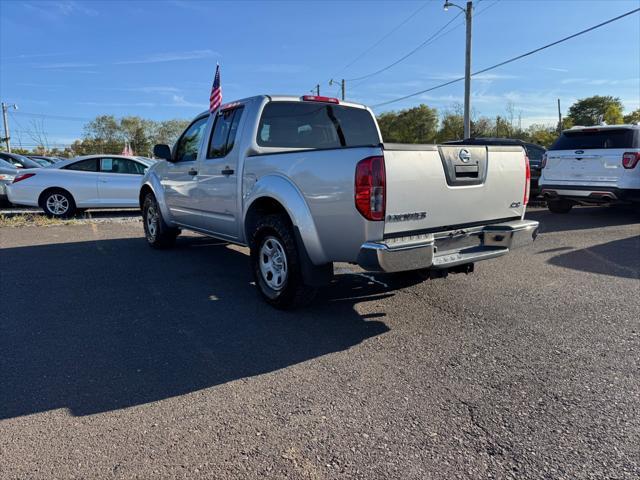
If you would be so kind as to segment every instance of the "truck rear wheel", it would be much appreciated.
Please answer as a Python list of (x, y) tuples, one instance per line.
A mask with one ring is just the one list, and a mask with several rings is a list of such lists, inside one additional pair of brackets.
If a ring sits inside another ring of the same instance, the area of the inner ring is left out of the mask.
[(573, 202), (566, 200), (549, 200), (547, 203), (548, 209), (553, 213), (564, 214), (569, 213), (573, 206)]
[(263, 217), (257, 223), (251, 237), (251, 266), (254, 279), (260, 293), (266, 302), (278, 309), (290, 309), (303, 306), (310, 303), (316, 295), (316, 289), (304, 284), (302, 273), (298, 248), (290, 221), (286, 216), (276, 214)]
[(169, 227), (164, 220), (156, 199), (152, 193), (148, 193), (145, 198), (142, 211), (143, 223), (146, 239), (150, 246), (154, 248), (167, 248), (173, 246), (181, 230)]

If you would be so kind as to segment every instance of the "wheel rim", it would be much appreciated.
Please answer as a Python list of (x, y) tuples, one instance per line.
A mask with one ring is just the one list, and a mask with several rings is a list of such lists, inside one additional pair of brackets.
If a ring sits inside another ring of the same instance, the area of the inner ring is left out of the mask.
[(62, 215), (66, 213), (69, 209), (69, 201), (67, 197), (61, 194), (56, 194), (48, 196), (46, 203), (47, 208), (52, 214), (57, 215)]
[(260, 249), (260, 257), (259, 262), (261, 275), (265, 283), (273, 290), (281, 290), (284, 286), (287, 280), (288, 268), (286, 254), (284, 248), (277, 238), (270, 236), (265, 238)]
[(158, 227), (158, 214), (156, 209), (154, 205), (150, 205), (147, 210), (146, 221), (147, 231), (150, 238), (154, 239), (156, 235)]

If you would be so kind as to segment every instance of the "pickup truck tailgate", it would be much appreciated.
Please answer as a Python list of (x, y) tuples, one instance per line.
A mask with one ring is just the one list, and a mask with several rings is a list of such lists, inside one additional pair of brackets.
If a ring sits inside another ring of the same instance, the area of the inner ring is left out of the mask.
[(521, 147), (449, 145), (445, 146), (423, 145), (384, 144), (384, 153), (386, 176), (386, 216), (384, 230), (385, 236), (442, 231), (468, 226), (499, 222), (522, 217), (524, 212), (523, 204), (526, 180), (524, 151)]

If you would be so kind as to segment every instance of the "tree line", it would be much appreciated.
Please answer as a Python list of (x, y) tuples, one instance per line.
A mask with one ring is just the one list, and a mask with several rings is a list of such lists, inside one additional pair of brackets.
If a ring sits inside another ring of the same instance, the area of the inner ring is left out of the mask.
[[(499, 115), (494, 118), (472, 114), (471, 125), (471, 137), (495, 137), (514, 138), (538, 144), (548, 148), (558, 136), (559, 130), (578, 125), (591, 126), (604, 122), (610, 125), (640, 122), (640, 108), (627, 115), (623, 115), (623, 106), (620, 98), (609, 96), (592, 96), (575, 102), (568, 110), (568, 115), (563, 118), (561, 126), (555, 125), (533, 124), (523, 129), (516, 117), (514, 103), (507, 104), (504, 115)], [(464, 127), (462, 105), (455, 105), (450, 109), (443, 111), (441, 117), (435, 108), (431, 108), (426, 105), (398, 111), (387, 112), (379, 115), (378, 120), (383, 139), (388, 142), (411, 143), (439, 143), (463, 138)]]
[[(65, 149), (50, 149), (46, 144), (46, 136), (42, 132), (35, 138), (43, 138), (42, 145), (32, 151), (13, 149), (18, 153), (34, 153), (65, 156), (69, 157), (97, 153), (120, 154), (127, 144), (136, 155), (151, 156), (154, 144), (161, 143), (172, 145), (190, 122), (179, 119), (156, 121), (134, 116), (118, 118), (111, 115), (100, 115), (85, 125), (82, 137)], [(473, 114), (471, 122), (471, 137), (494, 137), (517, 138), (548, 147), (557, 139), (559, 129), (579, 125), (587, 126), (599, 124), (602, 120), (608, 124), (632, 123), (640, 122), (640, 108), (627, 115), (623, 115), (623, 106), (620, 98), (609, 96), (593, 96), (576, 101), (570, 106), (567, 116), (563, 118), (562, 126), (537, 124), (522, 128), (513, 103), (507, 104), (504, 114), (494, 118)], [(439, 143), (463, 138), (463, 122), (462, 105), (456, 104), (439, 114), (437, 109), (424, 105), (398, 111), (384, 112), (377, 117), (384, 141), (404, 143)]]

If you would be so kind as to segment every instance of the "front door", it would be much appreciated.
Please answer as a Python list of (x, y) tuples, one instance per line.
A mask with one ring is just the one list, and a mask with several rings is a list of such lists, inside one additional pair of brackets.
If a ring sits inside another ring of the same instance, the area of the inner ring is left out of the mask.
[(237, 106), (231, 109), (225, 109), (217, 113), (207, 148), (207, 153), (202, 159), (199, 167), (197, 184), (196, 205), (200, 217), (199, 221), (204, 229), (221, 236), (232, 238), (238, 238), (237, 200), (239, 148), (234, 148), (236, 137), (240, 138), (239, 126), (242, 118), (243, 106)]
[(173, 162), (168, 161), (161, 180), (165, 194), (165, 199), (173, 219), (177, 222), (185, 225), (198, 227), (195, 203), (195, 194), (197, 183), (198, 154), (201, 147), (203, 135), (207, 124), (208, 116), (203, 116), (196, 119), (185, 131), (176, 144), (173, 154)]

